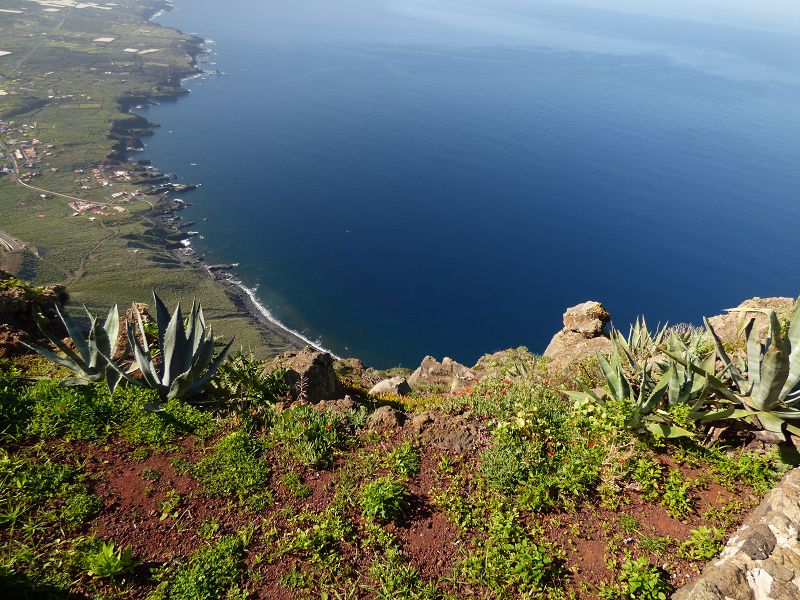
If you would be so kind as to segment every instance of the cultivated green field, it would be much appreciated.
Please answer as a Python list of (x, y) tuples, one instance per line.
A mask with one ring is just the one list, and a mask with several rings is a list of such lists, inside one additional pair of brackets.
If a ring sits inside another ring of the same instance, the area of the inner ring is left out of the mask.
[[(181, 264), (166, 252), (163, 237), (152, 235), (151, 224), (143, 217), (154, 197), (123, 204), (124, 212), (111, 211), (111, 217), (90, 213), (74, 216), (68, 199), (39, 191), (55, 192), (83, 200), (112, 204), (111, 194), (145, 187), (134, 182), (102, 187), (91, 175), (91, 168), (106, 161), (118, 141), (108, 136), (115, 123), (135, 118), (121, 111), (118, 97), (172, 96), (180, 92), (179, 79), (193, 70), (192, 56), (199, 48), (197, 39), (147, 21), (147, 17), (162, 5), (158, 0), (119, 0), (114, 6), (88, 6), (67, 0), (42, 5), (34, 0), (4, 0), (0, 14), (0, 52), (12, 52), (0, 58), (0, 122), (8, 123), (0, 139), (13, 153), (12, 141), (27, 143), (35, 139), (50, 147), (40, 152), (37, 166), (26, 169), (20, 161), (20, 173), (38, 173), (29, 183), (40, 191), (22, 187), (13, 174), (0, 177), (0, 230), (25, 242), (31, 248), (22, 256), (0, 256), (0, 264), (38, 283), (60, 282), (66, 284), (74, 304), (85, 303), (98, 311), (117, 301), (122, 307), (133, 301), (147, 301), (154, 287), (168, 303), (200, 297), (217, 330), (225, 337), (236, 335), (238, 343), (264, 357), (285, 349), (285, 341), (258, 328), (253, 320), (242, 313), (204, 269)], [(8, 159), (0, 165), (12, 166)]]

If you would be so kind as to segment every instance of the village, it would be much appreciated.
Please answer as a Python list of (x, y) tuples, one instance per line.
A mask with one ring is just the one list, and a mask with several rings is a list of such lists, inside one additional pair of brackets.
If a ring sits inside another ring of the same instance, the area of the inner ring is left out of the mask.
[[(158, 196), (167, 197), (169, 193), (180, 193), (195, 189), (196, 185), (171, 182), (174, 176), (160, 172), (145, 160), (135, 161), (131, 158), (129, 164), (102, 163), (89, 168), (75, 168), (73, 172), (75, 187), (88, 194), (95, 191), (89, 199), (57, 194), (69, 200), (68, 204), (73, 216), (89, 215), (91, 222), (99, 216), (107, 217), (126, 212), (126, 205), (145, 196)], [(59, 171), (59, 167), (41, 163), (59, 153), (54, 144), (44, 142), (37, 137), (38, 123), (34, 121), (20, 124), (13, 121), (0, 121), (0, 176), (18, 174), (20, 183), (33, 187), (30, 182), (42, 176), (44, 168), (54, 173)], [(51, 196), (44, 191), (38, 195), (44, 200)], [(96, 190), (102, 190), (102, 197), (97, 197)]]

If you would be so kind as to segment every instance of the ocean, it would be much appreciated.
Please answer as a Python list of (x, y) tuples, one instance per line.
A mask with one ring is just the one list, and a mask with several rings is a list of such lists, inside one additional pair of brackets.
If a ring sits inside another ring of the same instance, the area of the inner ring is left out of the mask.
[(191, 95), (138, 111), (161, 126), (138, 157), (201, 187), (184, 198), (192, 204), (181, 215), (197, 223), (193, 246), (210, 263), (240, 263), (237, 275), (276, 319), (340, 356), (355, 356), (376, 367), (415, 366), (426, 353), (471, 364), (482, 354), (522, 344), (539, 353), (559, 328), (564, 308), (591, 299), (603, 302), (621, 330), (641, 313), (651, 322), (696, 322), (752, 296), (798, 295), (800, 284), (800, 37), (758, 25), (708, 22), (662, 15), (639, 15), (566, 3), (513, 0), (268, 0), (174, 0), (175, 8), (157, 21), (209, 39), (204, 76), (185, 81)]

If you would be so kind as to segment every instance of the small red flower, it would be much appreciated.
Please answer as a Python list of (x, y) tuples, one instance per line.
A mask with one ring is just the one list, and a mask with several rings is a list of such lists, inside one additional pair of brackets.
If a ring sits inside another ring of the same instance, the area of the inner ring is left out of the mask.
[(594, 447), (595, 443), (590, 441), (588, 444), (589, 447)]
[(329, 424), (327, 424), (325, 428), (326, 430), (330, 431), (331, 429), (331, 425)]
[(510, 381), (506, 379), (505, 381), (504, 379), (504, 384), (506, 385), (510, 385), (511, 382)]
[(544, 385), (549, 385), (549, 380), (545, 379), (544, 381)]
[(501, 389), (500, 392), (502, 395), (506, 395), (506, 393), (507, 393), (505, 389)]
[(552, 457), (553, 455), (554, 457), (554, 453), (551, 449), (549, 452), (548, 450), (548, 456)]

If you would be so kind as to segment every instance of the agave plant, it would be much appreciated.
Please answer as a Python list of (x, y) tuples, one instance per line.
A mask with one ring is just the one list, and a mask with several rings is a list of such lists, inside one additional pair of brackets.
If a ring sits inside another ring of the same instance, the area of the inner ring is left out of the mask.
[(737, 366), (727, 353), (721, 340), (706, 318), (704, 322), (715, 343), (718, 356), (724, 367), (722, 373), (716, 373), (708, 366), (701, 367), (671, 355), (676, 360), (707, 379), (710, 385), (724, 398), (741, 408), (731, 416), (747, 418), (771, 432), (782, 433), (784, 429), (796, 435), (800, 435), (800, 428), (789, 421), (800, 421), (800, 327), (800, 301), (795, 306), (786, 335), (782, 333), (781, 325), (775, 312), (770, 309), (729, 309), (729, 312), (749, 313), (758, 312), (765, 314), (769, 320), (766, 340), (761, 343), (755, 330), (755, 318), (750, 316), (745, 325), (746, 352), (743, 360)]
[(645, 361), (658, 354), (659, 349), (665, 338), (667, 330), (667, 326), (657, 326), (655, 331), (651, 332), (646, 323), (644, 317), (637, 317), (636, 321), (630, 328), (628, 336), (624, 337), (617, 329), (613, 330), (612, 339), (616, 347), (621, 347), (628, 355), (640, 362)]
[[(643, 362), (639, 365), (627, 349), (616, 343), (610, 358), (598, 353), (597, 358), (608, 388), (608, 396), (615, 401), (629, 404), (633, 407), (627, 425), (633, 429), (643, 429), (658, 437), (689, 437), (693, 435), (690, 431), (673, 423), (668, 412), (660, 407), (668, 392), (671, 377), (670, 373), (664, 373), (656, 380), (653, 375), (652, 369)], [(567, 392), (570, 397), (578, 403), (590, 399), (601, 407), (605, 407), (605, 395), (601, 396), (583, 386), (584, 392)], [(625, 373), (632, 369), (637, 375), (632, 379)]]
[[(687, 342), (677, 335), (670, 335), (666, 346), (668, 355), (680, 355), (684, 361), (679, 362), (672, 358), (668, 358), (667, 367), (663, 375), (669, 379), (667, 391), (667, 400), (670, 407), (680, 404), (690, 405), (694, 411), (700, 410), (705, 403), (709, 387), (708, 379), (704, 376), (698, 374), (686, 365), (696, 361), (700, 355), (699, 347), (702, 341), (702, 337), (694, 336)], [(701, 368), (704, 372), (713, 371), (716, 357), (712, 351), (701, 363)]]
[[(142, 374), (143, 382), (124, 375), (126, 379), (134, 383), (144, 384), (158, 391), (162, 399), (189, 398), (200, 392), (214, 374), (224, 359), (233, 341), (229, 342), (214, 359), (215, 337), (206, 325), (201, 306), (194, 302), (185, 325), (179, 303), (171, 316), (158, 295), (153, 293), (157, 322), (157, 336), (160, 352), (159, 361), (155, 360), (147, 343), (145, 328), (141, 314), (134, 306), (139, 336), (135, 325), (129, 321), (127, 331), (129, 344), (137, 367)], [(160, 410), (164, 407), (148, 405), (151, 410)]]
[(57, 314), (71, 338), (75, 348), (73, 352), (59, 337), (51, 331), (49, 321), (41, 314), (36, 314), (36, 320), (41, 333), (64, 354), (61, 356), (37, 344), (22, 343), (52, 361), (73, 371), (78, 377), (63, 383), (67, 385), (74, 385), (105, 381), (112, 394), (122, 376), (119, 366), (112, 361), (119, 329), (119, 313), (115, 304), (110, 310), (103, 324), (84, 306), (90, 321), (88, 337), (83, 332), (80, 326), (65, 312), (63, 313), (56, 307)]

